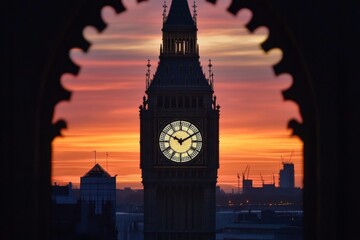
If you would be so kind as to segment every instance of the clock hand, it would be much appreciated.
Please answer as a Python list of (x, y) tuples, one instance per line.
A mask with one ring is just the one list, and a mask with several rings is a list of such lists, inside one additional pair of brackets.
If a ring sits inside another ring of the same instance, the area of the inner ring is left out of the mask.
[(194, 133), (185, 138), (180, 140), (180, 144), (182, 144), (182, 142), (183, 142), (190, 138), (198, 133), (197, 131), (196, 133)]
[(173, 138), (179, 142), (182, 141), (180, 139), (175, 136), (172, 136)]
[(181, 139), (180, 139), (175, 136), (169, 135), (171, 134), (166, 133), (167, 135), (176, 140), (181, 144)]

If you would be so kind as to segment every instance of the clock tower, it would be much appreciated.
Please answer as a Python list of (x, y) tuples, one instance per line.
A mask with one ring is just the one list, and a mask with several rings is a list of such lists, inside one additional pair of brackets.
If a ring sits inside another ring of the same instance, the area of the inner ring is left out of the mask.
[(160, 48), (160, 59), (155, 74), (151, 77), (150, 69), (151, 65), (148, 60), (146, 79), (146, 95), (140, 108), (140, 165), (142, 172), (142, 181), (144, 189), (144, 240), (215, 240), (215, 193), (219, 163), (219, 108), (214, 95), (212, 65), (210, 59), (208, 65), (208, 72), (204, 74), (199, 59), (199, 47), (197, 43), (197, 19), (195, 2), (191, 14), (187, 0), (173, 0), (168, 15), (166, 2), (164, 5), (162, 35), (162, 44)]

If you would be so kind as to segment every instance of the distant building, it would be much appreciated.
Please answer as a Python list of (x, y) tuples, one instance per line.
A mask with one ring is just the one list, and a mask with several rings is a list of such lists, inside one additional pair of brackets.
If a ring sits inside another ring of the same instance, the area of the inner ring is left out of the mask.
[(81, 220), (78, 229), (80, 236), (105, 240), (117, 240), (116, 219), (116, 176), (110, 176), (99, 164), (95, 164), (95, 166), (80, 179), (80, 190), (81, 212)]
[[(253, 187), (253, 180), (249, 178), (249, 172), (250, 166), (246, 167), (242, 175), (242, 194), (238, 194), (235, 196), (231, 196), (235, 194), (224, 195), (218, 196), (217, 203), (218, 206), (225, 206), (229, 207), (238, 205), (244, 207), (257, 207), (261, 206), (265, 207), (274, 206), (278, 206), (296, 208), (302, 208), (302, 189), (295, 187), (294, 180), (294, 164), (289, 162), (283, 162), (283, 168), (279, 172), (280, 179), (279, 183), (279, 187), (276, 187), (275, 182), (275, 177), (273, 176), (273, 183), (265, 183), (261, 175), (262, 187)], [(238, 179), (240, 178), (238, 174)]]
[(116, 216), (117, 216), (117, 218), (118, 240), (143, 240), (144, 238), (143, 234), (144, 232), (144, 218), (143, 213), (132, 213), (118, 212)]
[(116, 191), (116, 176), (112, 177), (97, 163), (90, 171), (80, 178), (80, 191), (81, 203), (94, 204), (94, 212), (96, 215), (103, 214), (104, 210), (103, 208), (105, 204), (112, 204), (112, 210), (111, 218), (115, 220), (115, 213)]
[[(247, 165), (243, 173), (242, 174), (242, 193), (248, 193), (253, 187), (253, 180), (249, 179), (249, 175), (250, 167), (251, 166)], [(239, 173), (238, 175), (238, 181), (240, 178)]]
[(269, 239), (276, 240), (286, 240), (284, 239), (298, 240), (302, 239), (302, 229), (303, 211), (292, 211), (254, 210), (256, 211), (248, 210), (242, 210), (240, 211), (225, 211), (217, 212), (216, 224), (217, 234), (216, 240), (242, 240), (246, 239), (259, 240)]
[(76, 239), (77, 235), (77, 229), (76, 227), (79, 222), (80, 216), (80, 204), (76, 194), (72, 187), (72, 182), (66, 185), (59, 185), (55, 183), (52, 187), (52, 230), (51, 228), (52, 236), (52, 240), (65, 240)]
[[(285, 211), (263, 210), (230, 210), (228, 211), (220, 211), (216, 213), (216, 240), (245, 240), (243, 239), (260, 240), (268, 239), (275, 240), (302, 240), (302, 229), (303, 211)], [(127, 213), (119, 212), (117, 215), (117, 226), (119, 233), (118, 240), (144, 240), (144, 217), (142, 213)]]
[(69, 181), (68, 185), (63, 185), (65, 186), (58, 185), (55, 183), (52, 187), (52, 199), (54, 203), (59, 204), (76, 204), (77, 202), (77, 198), (74, 192), (73, 193), (72, 183), (70, 182)]
[(143, 189), (136, 189), (134, 190), (128, 187), (123, 188), (125, 189), (117, 189), (116, 192), (117, 192), (116, 199), (117, 204), (116, 209), (117, 212), (136, 213), (142, 213), (143, 211), (143, 202), (144, 198)]
[(279, 174), (280, 176), (279, 187), (282, 188), (294, 188), (295, 186), (294, 168), (294, 164), (289, 162), (283, 162), (283, 169), (281, 169)]

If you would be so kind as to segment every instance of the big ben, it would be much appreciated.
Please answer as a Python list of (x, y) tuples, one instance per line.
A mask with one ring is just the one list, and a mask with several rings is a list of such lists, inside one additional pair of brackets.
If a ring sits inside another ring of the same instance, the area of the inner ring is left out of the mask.
[(195, 2), (191, 13), (187, 0), (173, 0), (167, 15), (167, 6), (164, 2), (162, 37), (158, 67), (152, 77), (150, 71), (150, 62), (148, 62), (148, 71), (146, 75), (146, 95), (140, 108), (140, 165), (142, 173), (142, 181), (144, 189), (144, 240), (215, 240), (215, 193), (219, 163), (219, 109), (214, 92), (212, 65), (209, 59), (207, 72), (204, 73), (200, 62), (199, 47), (197, 43), (197, 11)]

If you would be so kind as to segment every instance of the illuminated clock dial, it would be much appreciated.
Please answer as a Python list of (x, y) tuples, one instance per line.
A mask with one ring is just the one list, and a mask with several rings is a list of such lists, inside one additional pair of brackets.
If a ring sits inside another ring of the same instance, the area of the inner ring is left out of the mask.
[(165, 157), (174, 162), (186, 162), (190, 161), (196, 157), (200, 152), (202, 148), (202, 136), (198, 128), (193, 124), (187, 121), (180, 120), (174, 121), (166, 125), (162, 130), (159, 137), (159, 146), (161, 151)]

